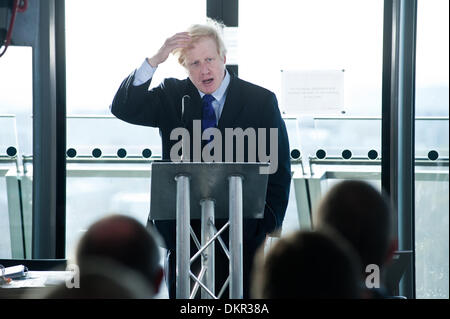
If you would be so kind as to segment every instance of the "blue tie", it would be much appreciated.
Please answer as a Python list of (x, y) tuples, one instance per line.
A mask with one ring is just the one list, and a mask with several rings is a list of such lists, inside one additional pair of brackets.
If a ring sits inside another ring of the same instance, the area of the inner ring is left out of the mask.
[[(202, 134), (205, 129), (212, 127), (216, 127), (216, 116), (212, 103), (215, 99), (212, 95), (208, 94), (207, 94), (203, 96), (202, 101)], [(209, 141), (209, 143), (212, 139), (212, 135)]]

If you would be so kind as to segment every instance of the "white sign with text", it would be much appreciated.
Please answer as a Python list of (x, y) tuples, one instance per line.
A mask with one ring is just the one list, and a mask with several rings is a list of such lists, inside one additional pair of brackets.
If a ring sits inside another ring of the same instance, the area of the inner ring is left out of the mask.
[(339, 115), (345, 113), (344, 106), (344, 70), (314, 70), (304, 71), (282, 70), (282, 103), (281, 108), (288, 116), (321, 115)]

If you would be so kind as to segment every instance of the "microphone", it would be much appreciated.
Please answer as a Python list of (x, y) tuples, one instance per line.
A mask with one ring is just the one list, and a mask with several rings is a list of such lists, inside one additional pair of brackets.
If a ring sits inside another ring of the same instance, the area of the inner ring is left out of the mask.
[[(181, 116), (181, 121), (184, 129), (185, 128), (186, 129), (187, 124), (185, 119), (184, 114), (186, 108), (189, 104), (190, 100), (190, 96), (189, 95), (185, 95), (182, 97)], [(186, 160), (188, 160), (185, 156), (185, 148), (188, 146), (184, 144), (189, 141), (184, 141), (182, 136), (182, 147), (181, 160), (182, 162)]]
[(184, 95), (182, 98), (181, 118), (181, 120), (183, 124), (184, 128), (186, 125), (184, 118), (184, 113), (187, 105), (189, 105), (190, 100), (190, 96), (188, 95)]

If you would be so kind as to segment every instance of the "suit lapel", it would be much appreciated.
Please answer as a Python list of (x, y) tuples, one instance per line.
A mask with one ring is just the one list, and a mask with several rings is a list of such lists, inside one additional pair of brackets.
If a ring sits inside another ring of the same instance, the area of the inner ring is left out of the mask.
[(238, 84), (238, 80), (234, 74), (230, 74), (231, 78), (229, 86), (227, 92), (225, 104), (223, 108), (221, 116), (218, 123), (218, 127), (221, 131), (227, 128), (233, 128), (235, 120), (243, 108), (243, 104), (240, 98), (240, 88)]
[(185, 113), (185, 120), (187, 124), (188, 122), (188, 127), (192, 127), (193, 120), (201, 120), (202, 116), (202, 105), (200, 96), (197, 89), (190, 80), (188, 77), (187, 82), (187, 87), (186, 91), (189, 96), (190, 96), (190, 100), (189, 105), (186, 106)]

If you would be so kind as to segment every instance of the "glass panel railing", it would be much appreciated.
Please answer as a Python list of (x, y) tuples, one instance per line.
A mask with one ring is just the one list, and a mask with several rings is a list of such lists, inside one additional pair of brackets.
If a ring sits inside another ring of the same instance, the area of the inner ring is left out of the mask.
[(17, 154), (18, 150), (18, 143), (16, 121), (16, 117), (13, 115), (0, 115), (0, 154), (1, 158), (9, 158), (13, 157)]
[[(302, 151), (303, 157), (323, 159), (328, 158), (339, 158), (348, 159), (352, 158), (373, 159), (381, 158), (381, 118), (377, 117), (310, 117), (312, 118), (285, 119), (292, 148), (299, 147)], [(439, 158), (448, 160), (449, 154), (449, 138), (448, 134), (449, 128), (449, 117), (417, 117), (416, 122), (416, 158), (435, 160)]]
[(300, 135), (298, 131), (299, 126), (296, 118), (284, 118), (289, 140), (289, 143), (291, 150), (296, 149), (300, 150), (301, 144)]
[(449, 158), (449, 117), (421, 117), (416, 119), (415, 124), (415, 153), (417, 158), (428, 158), (432, 160), (435, 160), (439, 158)]
[[(426, 179), (420, 179), (416, 173), (415, 188), (415, 216), (416, 282), (416, 293), (418, 298), (424, 298), (428, 299), (443, 298), (445, 299), (449, 297), (449, 192), (448, 163), (446, 169), (440, 168), (443, 173), (439, 174), (436, 168), (428, 173)], [(416, 166), (416, 171), (422, 169)]]
[[(314, 144), (317, 150), (324, 150), (328, 157), (335, 157), (339, 158), (344, 157), (358, 157), (367, 158), (369, 151), (373, 150), (381, 154), (381, 119), (377, 118), (364, 118), (358, 117), (336, 118), (323, 118), (316, 118), (314, 122), (315, 138)], [(316, 152), (313, 152), (312, 156), (316, 156)], [(347, 154), (349, 150), (352, 154)]]
[(147, 127), (129, 124), (112, 116), (67, 116), (67, 148), (69, 157), (106, 157), (145, 157), (149, 154), (156, 157), (161, 156), (161, 142), (158, 129)]

